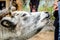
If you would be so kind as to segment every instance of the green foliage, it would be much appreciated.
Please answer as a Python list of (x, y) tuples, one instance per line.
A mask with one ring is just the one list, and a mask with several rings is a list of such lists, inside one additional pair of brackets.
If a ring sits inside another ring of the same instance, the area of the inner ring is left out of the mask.
[[(50, 16), (50, 19), (53, 20), (54, 20), (53, 13), (53, 7), (52, 6), (50, 7), (39, 6), (38, 11), (45, 11), (49, 12)], [(23, 8), (25, 12), (26, 11), (30, 12), (30, 9), (28, 5), (28, 7), (24, 6)]]
[(23, 8), (24, 11), (30, 12), (30, 7), (28, 5), (28, 7), (24, 5)]
[(55, 19), (53, 15), (53, 7), (51, 6), (52, 7), (48, 7), (40, 6), (38, 9), (38, 11), (45, 11), (49, 12), (50, 16), (50, 19), (53, 20)]

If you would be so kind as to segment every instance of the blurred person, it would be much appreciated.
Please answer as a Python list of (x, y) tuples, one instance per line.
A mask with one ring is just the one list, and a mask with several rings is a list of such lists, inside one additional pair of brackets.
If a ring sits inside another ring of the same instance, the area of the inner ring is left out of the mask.
[(58, 36), (59, 30), (59, 21), (58, 10), (58, 0), (56, 3), (55, 1), (53, 6), (54, 10), (53, 15), (55, 18), (54, 24), (55, 28), (55, 31), (54, 40), (58, 40)]
[(30, 12), (37, 12), (38, 10), (38, 8), (40, 0), (30, 0), (30, 4), (29, 2), (30, 8)]

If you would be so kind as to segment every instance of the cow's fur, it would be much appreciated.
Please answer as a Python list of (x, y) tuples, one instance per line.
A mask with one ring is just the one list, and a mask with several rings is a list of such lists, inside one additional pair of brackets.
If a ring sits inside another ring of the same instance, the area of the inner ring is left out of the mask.
[[(48, 15), (49, 17), (48, 13), (42, 12), (34, 12), (30, 13), (23, 11), (14, 11), (16, 12), (12, 12), (12, 16), (14, 17), (5, 17), (1, 20), (1, 24), (2, 26), (0, 28), (1, 28), (0, 31), (0, 37), (2, 40), (6, 39), (4, 40), (25, 40), (31, 37), (37, 33), (37, 31), (41, 30), (48, 22)], [(4, 24), (4, 22), (7, 22), (7, 24)], [(14, 25), (16, 26), (12, 26), (12, 24)], [(4, 25), (5, 25), (5, 26), (4, 27)], [(8, 27), (8, 25), (9, 25), (9, 26)], [(12, 27), (13, 27), (13, 28), (12, 29)], [(2, 32), (2, 30), (3, 30), (3, 31)], [(1, 36), (1, 34), (2, 34), (2, 35)]]

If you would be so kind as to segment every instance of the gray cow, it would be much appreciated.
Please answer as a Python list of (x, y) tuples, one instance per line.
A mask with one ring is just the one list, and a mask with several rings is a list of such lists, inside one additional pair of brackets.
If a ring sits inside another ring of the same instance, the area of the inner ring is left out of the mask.
[[(41, 31), (42, 28), (47, 24), (49, 20), (48, 21), (49, 16), (48, 12), (34, 12), (30, 13), (23, 11), (14, 11), (13, 13), (12, 11), (12, 16), (10, 17), (3, 17), (1, 21), (0, 34), (0, 36), (1, 40), (26, 40), (31, 37), (33, 36), (40, 31)], [(3, 31), (2, 32), (2, 30), (3, 30)]]

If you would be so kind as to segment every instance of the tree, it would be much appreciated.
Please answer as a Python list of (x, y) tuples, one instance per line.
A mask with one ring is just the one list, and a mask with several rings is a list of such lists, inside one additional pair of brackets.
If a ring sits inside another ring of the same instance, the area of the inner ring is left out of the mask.
[(18, 6), (18, 8), (17, 9), (21, 11), (22, 9), (23, 11), (23, 0), (16, 0), (16, 2)]

